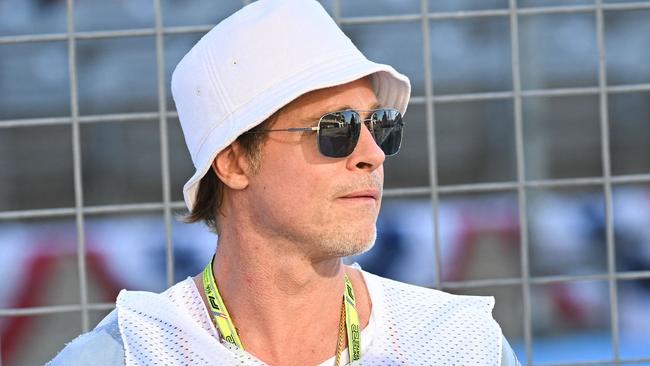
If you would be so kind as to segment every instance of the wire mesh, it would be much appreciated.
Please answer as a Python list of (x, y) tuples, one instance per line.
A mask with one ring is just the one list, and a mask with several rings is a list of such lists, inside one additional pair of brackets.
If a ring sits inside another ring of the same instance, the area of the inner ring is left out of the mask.
[[(386, 189), (385, 197), (428, 197), (433, 211), (433, 231), (434, 261), (437, 271), (435, 287), (441, 289), (455, 289), (490, 286), (521, 286), (524, 315), (522, 324), (526, 359), (522, 363), (533, 366), (531, 285), (588, 280), (606, 280), (609, 288), (612, 359), (598, 361), (552, 364), (558, 366), (626, 364), (650, 362), (650, 359), (621, 359), (620, 352), (617, 281), (623, 279), (649, 279), (650, 271), (618, 272), (616, 267), (612, 188), (616, 184), (650, 182), (650, 174), (612, 176), (611, 169), (608, 102), (609, 94), (650, 91), (650, 84), (607, 85), (604, 12), (643, 10), (650, 9), (650, 2), (604, 3), (598, 0), (592, 5), (572, 5), (519, 8), (516, 0), (509, 0), (507, 9), (442, 12), (429, 12), (429, 0), (420, 0), (420, 14), (381, 16), (341, 17), (341, 0), (333, 0), (333, 17), (339, 25), (420, 22), (422, 35), (424, 87), (424, 95), (412, 96), (411, 105), (425, 105), (429, 178), (429, 186)], [(84, 332), (90, 329), (88, 311), (112, 309), (113, 303), (90, 303), (88, 299), (84, 221), (87, 215), (135, 212), (162, 212), (164, 217), (166, 278), (167, 286), (174, 284), (174, 244), (172, 238), (172, 211), (184, 209), (184, 202), (171, 200), (168, 120), (178, 115), (167, 106), (168, 81), (165, 77), (164, 45), (166, 35), (203, 33), (212, 28), (212, 24), (189, 26), (164, 27), (161, 0), (153, 0), (155, 26), (150, 28), (103, 31), (75, 31), (74, 0), (67, 0), (67, 33), (0, 36), (0, 44), (67, 41), (70, 91), (70, 116), (0, 120), (0, 129), (55, 125), (71, 125), (74, 169), (74, 207), (21, 210), (0, 212), (0, 220), (7, 221), (27, 218), (74, 217), (77, 231), (77, 261), (80, 299), (79, 304), (22, 308), (0, 309), (0, 316), (6, 317), (75, 312), (81, 313), (81, 327)], [(439, 196), (447, 193), (516, 191), (520, 225), (521, 277), (460, 281), (444, 281), (442, 275), (439, 218)], [(596, 186), (604, 189), (607, 257), (607, 273), (586, 275), (530, 276), (530, 266), (526, 190), (535, 187), (572, 187), (577, 186)], [(90, 206), (84, 205), (79, 128), (81, 124), (141, 120), (158, 121), (159, 127), (162, 192), (160, 202)], [(437, 169), (435, 107), (440, 104), (499, 99), (513, 101), (516, 156), (516, 179), (509, 182), (438, 185)], [(550, 96), (571, 96), (592, 95), (599, 97), (601, 139), (602, 175), (598, 177), (533, 180), (526, 179), (526, 171), (523, 128), (522, 101), (527, 98)], [(76, 41), (139, 36), (155, 36), (158, 111), (79, 116)], [(485, 17), (505, 17), (509, 20), (512, 70), (512, 91), (452, 94), (435, 94), (436, 77), (431, 67), (430, 23), (435, 21), (480, 18)], [(598, 53), (598, 86), (533, 90), (522, 90), (520, 59), (519, 18), (528, 16), (547, 14), (567, 14), (592, 12), (595, 16)], [(242, 6), (251, 2), (243, 0)]]

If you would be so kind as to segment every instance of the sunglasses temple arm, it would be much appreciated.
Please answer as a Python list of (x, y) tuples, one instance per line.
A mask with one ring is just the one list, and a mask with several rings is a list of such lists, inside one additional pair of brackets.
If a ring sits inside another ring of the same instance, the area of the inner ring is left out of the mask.
[(314, 127), (295, 128), (289, 128), (285, 130), (288, 131), (293, 132), (304, 131), (319, 131), (321, 127), (317, 126), (312, 126)]
[(313, 127), (296, 128), (278, 129), (269, 129), (253, 131), (248, 131), (244, 133), (246, 134), (255, 134), (259, 133), (276, 132), (303, 132), (314, 131), (318, 131), (321, 129), (317, 126)]

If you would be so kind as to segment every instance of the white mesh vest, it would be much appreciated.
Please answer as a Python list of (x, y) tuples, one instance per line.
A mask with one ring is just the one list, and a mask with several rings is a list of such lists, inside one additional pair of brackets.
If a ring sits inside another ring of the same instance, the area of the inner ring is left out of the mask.
[[(362, 272), (372, 300), (371, 320), (362, 333), (362, 365), (500, 365), (502, 345), (501, 329), (491, 315), (494, 302), (493, 298), (450, 295), (443, 292), (400, 283)], [(218, 334), (204, 306), (199, 293), (192, 279), (188, 278), (160, 294), (146, 292), (122, 291), (117, 298), (117, 307), (120, 331), (124, 344), (126, 365), (262, 365), (266, 364), (246, 352), (229, 348), (220, 342)], [(333, 357), (319, 366), (335, 365)]]

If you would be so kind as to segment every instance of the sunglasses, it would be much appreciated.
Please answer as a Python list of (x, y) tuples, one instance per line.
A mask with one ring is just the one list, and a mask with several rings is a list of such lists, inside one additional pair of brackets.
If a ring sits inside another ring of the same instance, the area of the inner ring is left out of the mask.
[[(327, 157), (338, 158), (345, 157), (351, 154), (357, 145), (361, 132), (361, 127), (364, 123), (369, 130), (375, 142), (382, 150), (386, 156), (394, 155), (399, 151), (402, 138), (402, 129), (404, 125), (401, 113), (394, 109), (377, 109), (366, 111), (345, 110), (327, 113), (320, 118), (317, 126), (308, 127), (251, 131), (246, 133), (259, 133), (283, 131), (290, 132), (301, 132), (318, 131), (318, 147), (321, 154)], [(368, 118), (362, 119), (358, 112), (369, 112)]]

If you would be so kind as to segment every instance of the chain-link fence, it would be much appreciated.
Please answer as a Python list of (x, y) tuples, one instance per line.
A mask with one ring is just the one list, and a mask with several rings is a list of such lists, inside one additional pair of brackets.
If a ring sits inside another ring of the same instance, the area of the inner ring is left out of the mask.
[[(647, 284), (650, 279), (648, 220), (644, 213), (650, 205), (650, 67), (650, 2), (587, 0), (362, 1), (330, 0), (321, 2), (355, 43), (373, 60), (391, 64), (412, 78), (413, 90), (403, 151), (386, 164), (386, 205), (380, 227), (379, 253), (369, 267), (395, 256), (390, 241), (400, 236), (389, 227), (417, 221), (408, 231), (425, 230), (423, 247), (414, 248), (427, 263), (415, 268), (429, 277), (410, 281), (453, 292), (497, 295), (496, 316), (523, 364), (586, 365), (650, 364), (650, 319), (634, 309), (650, 305)], [(181, 186), (192, 171), (168, 89), (171, 70), (193, 43), (218, 21), (249, 1), (191, 2), (168, 0), (114, 2), (0, 1), (0, 60), (2, 67), (0, 82), (0, 185), (0, 237), (7, 280), (27, 287), (27, 292), (9, 286), (1, 295), (22, 294), (0, 304), (1, 363), (29, 361), (16, 354), (30, 345), (52, 344), (51, 350), (64, 346), (28, 320), (40, 317), (72, 334), (88, 330), (115, 304), (95, 284), (111, 282), (110, 270), (102, 269), (102, 248), (128, 242), (118, 262), (138, 248), (125, 234), (102, 241), (90, 232), (122, 231), (135, 221), (156, 221), (131, 238), (151, 236), (151, 226), (162, 241), (156, 268), (164, 268), (164, 284), (151, 285), (156, 290), (179, 281), (178, 267), (190, 255), (178, 249), (184, 232), (173, 216), (182, 211)], [(48, 261), (46, 245), (28, 247), (24, 232), (40, 231), (47, 242), (63, 234), (64, 252), (76, 254), (65, 266), (66, 282), (45, 281), (55, 262)], [(634, 306), (618, 294), (633, 284)], [(64, 292), (73, 296), (61, 301), (36, 300)], [(579, 238), (560, 238), (554, 233), (583, 232)], [(565, 346), (585, 351), (585, 357), (560, 350)], [(469, 216), (475, 230), (458, 232)], [(36, 254), (36, 260), (22, 261), (25, 250)], [(548, 342), (548, 334), (574, 334)], [(9, 269), (18, 263), (29, 263), (28, 270)], [(636, 323), (642, 324), (630, 332), (620, 325)], [(573, 246), (571, 258), (562, 243)], [(394, 270), (407, 271), (405, 261)], [(544, 326), (558, 312), (563, 316)], [(80, 317), (80, 326), (69, 323)]]

